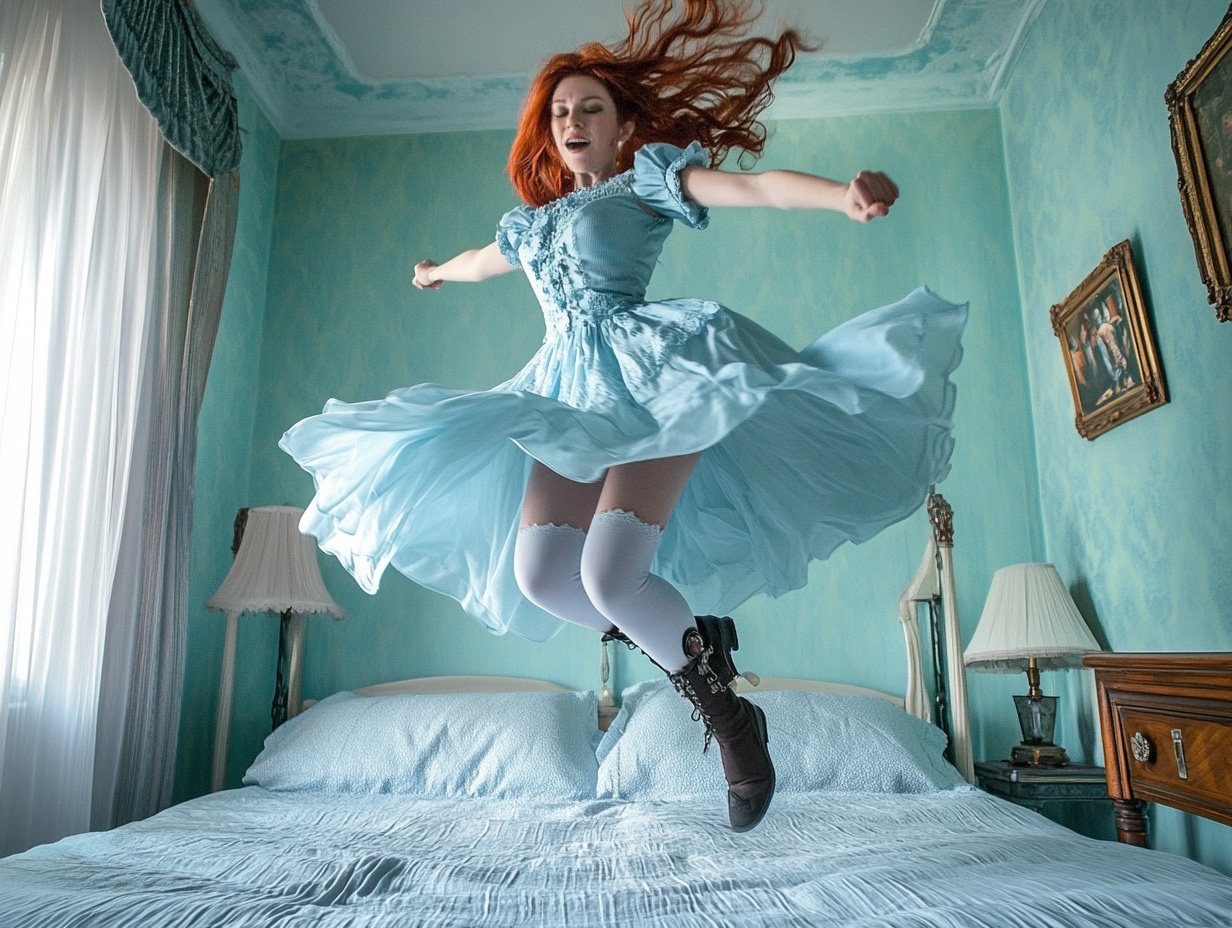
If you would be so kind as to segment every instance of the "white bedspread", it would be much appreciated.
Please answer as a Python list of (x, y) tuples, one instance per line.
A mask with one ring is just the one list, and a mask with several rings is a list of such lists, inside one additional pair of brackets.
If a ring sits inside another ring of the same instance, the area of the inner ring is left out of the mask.
[(1232, 922), (1232, 880), (1182, 858), (1083, 838), (1035, 814), (969, 789), (920, 795), (814, 794), (779, 796), (763, 826), (742, 836), (727, 830), (719, 796), (713, 804), (593, 802), (531, 803), (508, 800), (411, 800), (401, 797), (280, 795), (254, 787), (207, 796), (114, 832), (74, 837), (0, 862), (0, 924), (7, 928), (130, 926), (134, 928), (283, 928), (287, 926), (672, 926), (836, 926), (1040, 928), (1143, 926), (1228, 927)]

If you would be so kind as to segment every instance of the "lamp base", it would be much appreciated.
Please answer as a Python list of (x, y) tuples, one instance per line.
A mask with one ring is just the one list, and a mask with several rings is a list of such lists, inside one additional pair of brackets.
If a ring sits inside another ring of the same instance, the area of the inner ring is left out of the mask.
[(1013, 766), (1041, 766), (1052, 767), (1065, 766), (1069, 764), (1069, 759), (1064, 748), (1058, 745), (1038, 745), (1018, 744), (1012, 748), (1010, 761)]

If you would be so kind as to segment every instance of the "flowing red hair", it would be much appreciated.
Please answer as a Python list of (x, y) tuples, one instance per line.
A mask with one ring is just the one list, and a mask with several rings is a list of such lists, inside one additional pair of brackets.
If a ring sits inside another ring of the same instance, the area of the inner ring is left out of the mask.
[(613, 49), (596, 42), (550, 58), (531, 84), (507, 167), (515, 189), (525, 202), (537, 208), (571, 191), (574, 179), (557, 154), (551, 131), (550, 105), (553, 93), (562, 78), (585, 74), (603, 83), (611, 94), (621, 123), (632, 119), (636, 130), (622, 152), (631, 153), (648, 142), (666, 142), (682, 147), (695, 140), (708, 150), (712, 166), (721, 163), (732, 148), (759, 156), (765, 144), (766, 130), (756, 117), (772, 102), (771, 83), (792, 65), (797, 50), (811, 48), (795, 29), (784, 30), (775, 40), (746, 34), (762, 10), (750, 0), (684, 0), (678, 16), (674, 0), (647, 0), (627, 15), (628, 36)]

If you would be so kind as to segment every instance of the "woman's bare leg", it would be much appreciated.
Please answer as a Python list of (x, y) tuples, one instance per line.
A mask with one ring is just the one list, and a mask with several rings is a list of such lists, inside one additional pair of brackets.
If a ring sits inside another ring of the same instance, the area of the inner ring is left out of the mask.
[(539, 461), (534, 461), (525, 494), (520, 525), (521, 529), (536, 525), (567, 525), (586, 530), (589, 526), (604, 487), (603, 481), (590, 484), (577, 483), (556, 473)]
[(701, 455), (697, 452), (685, 455), (618, 465), (609, 470), (597, 503), (597, 512), (620, 510), (633, 513), (644, 523), (665, 528)]

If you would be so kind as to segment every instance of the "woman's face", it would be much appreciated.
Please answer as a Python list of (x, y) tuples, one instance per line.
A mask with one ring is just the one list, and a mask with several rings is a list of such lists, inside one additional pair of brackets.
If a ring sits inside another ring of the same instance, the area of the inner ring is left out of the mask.
[(619, 147), (632, 136), (634, 125), (632, 121), (621, 122), (611, 94), (603, 83), (587, 75), (572, 75), (561, 80), (554, 90), (551, 103), (551, 130), (558, 153), (566, 167), (573, 173), (577, 187), (589, 186), (615, 174)]

